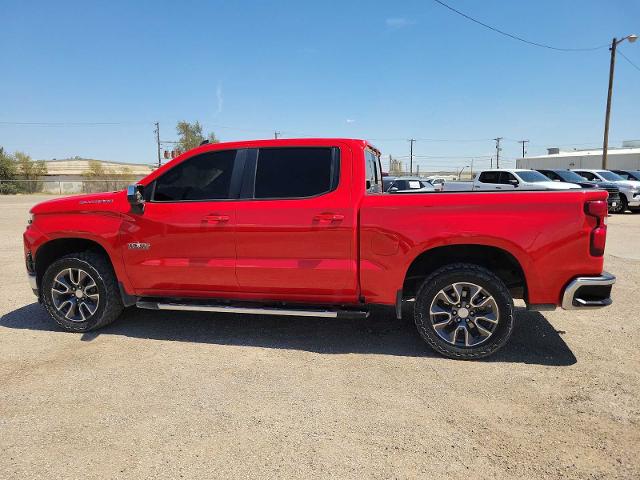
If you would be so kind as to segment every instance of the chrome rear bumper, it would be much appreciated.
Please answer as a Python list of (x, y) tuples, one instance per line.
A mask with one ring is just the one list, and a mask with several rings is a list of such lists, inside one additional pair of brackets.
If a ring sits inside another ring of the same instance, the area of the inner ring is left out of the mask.
[(612, 303), (610, 296), (612, 285), (616, 282), (616, 277), (604, 271), (600, 276), (586, 277), (577, 277), (570, 282), (565, 289), (562, 300), (562, 308), (566, 310), (598, 308), (606, 307)]

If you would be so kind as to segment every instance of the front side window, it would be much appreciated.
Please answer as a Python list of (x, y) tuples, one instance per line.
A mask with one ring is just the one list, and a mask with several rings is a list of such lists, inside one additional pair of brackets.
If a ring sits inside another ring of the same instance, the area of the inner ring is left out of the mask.
[(339, 175), (339, 150), (334, 148), (298, 147), (283, 148), (264, 148), (259, 150), (256, 168), (254, 198), (260, 199), (277, 198), (297, 198), (312, 197), (331, 191), (337, 187)]
[(228, 151), (209, 152), (187, 159), (165, 173), (157, 179), (152, 201), (162, 201), (166, 202), (228, 199), (230, 195), (230, 188), (236, 152), (235, 150), (226, 150)]

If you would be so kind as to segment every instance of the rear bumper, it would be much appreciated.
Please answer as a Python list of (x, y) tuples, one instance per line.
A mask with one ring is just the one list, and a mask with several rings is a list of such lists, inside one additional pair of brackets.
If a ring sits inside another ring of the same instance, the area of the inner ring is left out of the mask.
[(562, 308), (566, 310), (597, 308), (601, 308), (610, 305), (612, 301), (610, 296), (612, 287), (616, 280), (616, 277), (604, 271), (600, 276), (578, 277), (572, 280), (565, 289), (562, 300)]

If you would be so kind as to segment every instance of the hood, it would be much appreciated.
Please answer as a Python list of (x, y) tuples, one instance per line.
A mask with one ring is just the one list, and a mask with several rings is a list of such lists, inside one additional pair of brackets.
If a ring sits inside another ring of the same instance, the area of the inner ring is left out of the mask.
[(126, 197), (126, 191), (121, 191), (117, 192), (109, 192), (68, 196), (45, 201), (37, 204), (29, 212), (33, 214), (45, 214), (71, 212), (106, 211), (110, 212), (119, 211), (128, 211), (129, 207)]
[(580, 185), (566, 182), (561, 182), (550, 181), (546, 182), (536, 182), (535, 184), (542, 188), (556, 190), (581, 189), (582, 188)]
[(619, 186), (624, 187), (628, 189), (640, 189), (640, 181), (627, 180), (623, 180), (621, 181), (616, 181), (615, 184)]

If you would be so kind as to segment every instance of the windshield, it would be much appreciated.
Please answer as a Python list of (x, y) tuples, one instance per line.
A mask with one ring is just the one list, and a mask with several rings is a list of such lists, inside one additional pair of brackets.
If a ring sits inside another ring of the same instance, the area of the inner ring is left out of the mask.
[(567, 170), (568, 171), (555, 172), (557, 175), (561, 177), (564, 181), (577, 183), (586, 181), (585, 180), (585, 178), (581, 176), (574, 172)]
[(602, 177), (607, 180), (610, 181), (619, 181), (624, 180), (624, 178), (615, 173), (608, 171), (598, 171), (597, 173)]
[(544, 182), (548, 182), (551, 180), (542, 174), (536, 171), (520, 171), (516, 172), (517, 176), (521, 178), (525, 182), (531, 183)]

